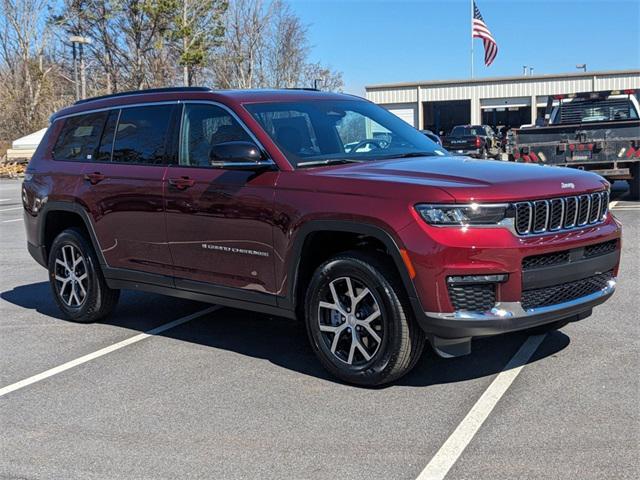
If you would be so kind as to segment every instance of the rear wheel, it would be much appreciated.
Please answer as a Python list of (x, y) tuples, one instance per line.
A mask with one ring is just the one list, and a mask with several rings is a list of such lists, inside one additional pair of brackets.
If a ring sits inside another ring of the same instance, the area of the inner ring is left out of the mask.
[(481, 152), (480, 155), (480, 159), (488, 159), (489, 155), (486, 147), (484, 147)]
[(119, 298), (119, 290), (110, 289), (107, 285), (101, 271), (94, 251), (91, 245), (80, 230), (73, 228), (62, 231), (55, 239), (50, 250), (48, 265), (50, 282), (56, 303), (65, 316), (71, 320), (84, 323), (95, 321), (105, 317), (113, 310)]
[(313, 275), (307, 292), (305, 306), (305, 318), (308, 335), (313, 349), (325, 368), (337, 377), (347, 382), (367, 386), (374, 386), (389, 383), (404, 375), (415, 365), (424, 347), (425, 337), (423, 332), (414, 320), (401, 283), (395, 271), (387, 262), (372, 255), (359, 252), (347, 252), (331, 259), (320, 266)]

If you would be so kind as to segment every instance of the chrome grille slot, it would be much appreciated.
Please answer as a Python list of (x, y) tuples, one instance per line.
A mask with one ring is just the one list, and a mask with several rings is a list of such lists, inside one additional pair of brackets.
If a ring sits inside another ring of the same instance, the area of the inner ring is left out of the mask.
[(562, 227), (564, 211), (564, 199), (554, 199), (549, 202), (550, 211), (549, 218), (549, 222), (548, 229), (551, 231), (559, 230)]
[(516, 214), (516, 221), (515, 225), (517, 233), (523, 235), (529, 234), (531, 229), (532, 211), (532, 206), (530, 202), (523, 202), (515, 204)]
[(601, 221), (605, 219), (607, 212), (608, 214), (609, 198), (609, 192), (607, 191), (603, 191), (605, 192), (601, 192), (601, 198), (602, 204), (601, 213), (599, 219)]
[(589, 215), (589, 223), (594, 223), (599, 220), (600, 216), (601, 200), (601, 195), (598, 193), (592, 193), (591, 196), (591, 207)]
[(518, 202), (513, 205), (515, 214), (514, 225), (517, 235), (541, 234), (547, 232), (557, 232), (594, 224), (604, 221), (608, 210), (609, 192), (604, 191), (591, 194), (525, 202)]
[(578, 216), (577, 225), (582, 226), (586, 225), (588, 221), (591, 199), (590, 195), (582, 195), (578, 197)]
[(549, 217), (549, 202), (545, 200), (534, 202), (533, 233), (541, 233), (546, 231), (548, 223)]
[(578, 204), (577, 197), (567, 197), (565, 200), (565, 216), (563, 224), (564, 228), (571, 228), (575, 226), (577, 222)]

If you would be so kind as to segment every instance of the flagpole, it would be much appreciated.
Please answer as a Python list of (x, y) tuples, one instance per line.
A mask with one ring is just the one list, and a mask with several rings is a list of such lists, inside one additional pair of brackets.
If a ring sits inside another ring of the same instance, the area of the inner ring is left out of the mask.
[(471, 65), (470, 63), (471, 71), (471, 79), (473, 79), (474, 75), (474, 62), (473, 35), (473, 29), (474, 7), (474, 0), (470, 0), (471, 13), (470, 20), (470, 26), (471, 32), (470, 30), (471, 44)]

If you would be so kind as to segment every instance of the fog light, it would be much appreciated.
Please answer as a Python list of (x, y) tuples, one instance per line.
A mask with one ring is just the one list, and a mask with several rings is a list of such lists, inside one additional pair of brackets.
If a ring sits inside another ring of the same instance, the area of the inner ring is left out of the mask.
[(473, 275), (455, 276), (451, 276), (447, 277), (447, 283), (452, 284), (470, 284), (493, 283), (500, 283), (505, 282), (508, 278), (508, 274), (492, 274), (490, 275)]

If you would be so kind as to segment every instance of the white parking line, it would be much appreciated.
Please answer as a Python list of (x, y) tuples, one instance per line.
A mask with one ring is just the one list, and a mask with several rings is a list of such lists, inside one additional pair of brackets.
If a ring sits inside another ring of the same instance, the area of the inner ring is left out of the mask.
[(0, 199), (0, 202), (10, 201), (12, 199)]
[(15, 207), (3, 209), (0, 209), (0, 212), (4, 212), (9, 211), (20, 210), (24, 208), (21, 206), (19, 207)]
[(14, 222), (21, 221), (24, 219), (20, 218), (19, 219), (15, 219), (7, 220), (2, 221), (2, 223), (9, 223)]
[(609, 204), (609, 209), (613, 209), (617, 205), (618, 201), (611, 201)]
[(45, 379), (112, 352), (150, 337), (158, 334), (221, 308), (220, 306), (212, 306), (200, 311), (167, 323), (145, 332), (106, 347), (91, 353), (65, 363), (36, 375), (7, 386), (0, 389), (0, 397)]
[(502, 371), (494, 380), (451, 435), (442, 446), (417, 478), (417, 480), (443, 480), (489, 415), (500, 399), (508, 389), (528, 361), (545, 338), (546, 334), (528, 337), (518, 351), (511, 359)]

